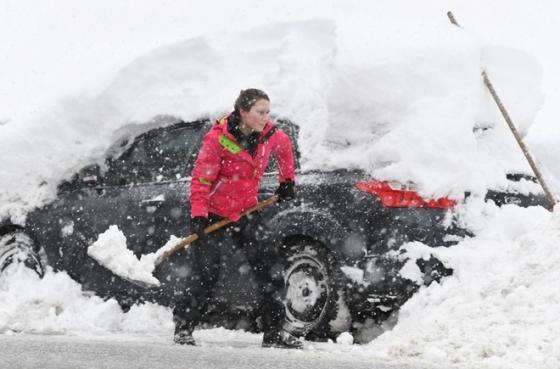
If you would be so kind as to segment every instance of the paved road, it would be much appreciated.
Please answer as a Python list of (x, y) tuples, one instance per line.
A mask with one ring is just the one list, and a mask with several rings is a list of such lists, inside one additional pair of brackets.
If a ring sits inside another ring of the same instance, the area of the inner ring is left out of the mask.
[(18, 334), (16, 335), (0, 335), (0, 369), (32, 369), (80, 369), (84, 368), (101, 369), (109, 368), (122, 369), (227, 369), (281, 369), (339, 369), (403, 369), (422, 368), (422, 366), (407, 366), (384, 363), (374, 359), (364, 349), (357, 346), (347, 346), (341, 351), (339, 345), (317, 344), (308, 345), (304, 350), (262, 349), (258, 342), (202, 342), (201, 346), (191, 347), (176, 346), (169, 342), (156, 338), (152, 341), (148, 336), (141, 339), (92, 339), (68, 336)]

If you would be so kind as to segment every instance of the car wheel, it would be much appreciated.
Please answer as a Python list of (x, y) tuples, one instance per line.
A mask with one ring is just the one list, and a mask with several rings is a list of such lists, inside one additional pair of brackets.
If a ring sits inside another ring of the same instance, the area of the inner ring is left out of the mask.
[(305, 336), (309, 335), (318, 338), (329, 335), (330, 329), (329, 322), (339, 315), (340, 305), (345, 304), (339, 291), (340, 271), (332, 255), (322, 245), (309, 241), (300, 241), (287, 247), (286, 265), (284, 271), (286, 326), (288, 331), (299, 336)]
[(16, 230), (0, 235), (0, 277), (2, 276), (9, 266), (15, 263), (21, 263), (30, 269), (34, 271), (42, 278), (44, 274), (44, 269), (43, 264), (39, 255), (36, 251), (35, 244), (31, 237), (22, 231)]

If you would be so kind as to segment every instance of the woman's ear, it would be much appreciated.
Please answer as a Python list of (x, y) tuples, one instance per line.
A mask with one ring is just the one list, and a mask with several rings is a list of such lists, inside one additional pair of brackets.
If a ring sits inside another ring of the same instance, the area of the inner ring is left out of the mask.
[(244, 119), (249, 113), (249, 111), (246, 111), (242, 108), (240, 108), (239, 111), (240, 117), (242, 121), (246, 120)]

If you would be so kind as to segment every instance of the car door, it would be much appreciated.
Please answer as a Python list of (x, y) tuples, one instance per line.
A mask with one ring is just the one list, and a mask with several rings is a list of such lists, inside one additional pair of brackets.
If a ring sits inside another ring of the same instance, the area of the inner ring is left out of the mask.
[(179, 123), (168, 127), (154, 129), (135, 138), (131, 144), (122, 144), (121, 153), (107, 158), (107, 168), (103, 174), (97, 173), (97, 178), (93, 179), (83, 175), (77, 175), (80, 181), (75, 180), (66, 190), (60, 192), (56, 200), (29, 216), (30, 224), (46, 247), (50, 262), (54, 262), (55, 268), (65, 270), (75, 279), (82, 283), (85, 289), (92, 290), (104, 295), (114, 295), (116, 291), (131, 289), (129, 284), (118, 278), (87, 255), (87, 248), (112, 225), (116, 225), (127, 237), (127, 246), (137, 256), (155, 251), (166, 243), (171, 235), (182, 236), (188, 233), (188, 216), (190, 212), (188, 198), (188, 187), (190, 172), (200, 145), (201, 138), (209, 124), (206, 120), (190, 123)]
[(131, 147), (119, 157), (110, 161), (108, 170), (105, 175), (105, 187), (108, 192), (117, 192), (121, 194), (117, 196), (121, 229), (127, 237), (128, 246), (137, 256), (155, 251), (164, 245), (172, 235), (179, 237), (187, 235), (189, 230), (187, 222), (190, 212), (188, 197), (189, 176), (199, 148), (202, 135), (207, 129), (206, 122), (197, 122), (189, 124), (170, 127), (151, 131), (137, 138)]

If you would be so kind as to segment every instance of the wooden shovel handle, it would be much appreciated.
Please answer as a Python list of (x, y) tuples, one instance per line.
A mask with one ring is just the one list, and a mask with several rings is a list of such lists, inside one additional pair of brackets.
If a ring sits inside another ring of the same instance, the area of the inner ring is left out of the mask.
[[(178, 243), (170, 249), (166, 251), (156, 260), (155, 265), (158, 265), (172, 255), (182, 250), (187, 248), (190, 244), (200, 237), (196, 234), (192, 234), (182, 239), (179, 243)], [(255, 206), (243, 212), (240, 216), (245, 216), (253, 212), (258, 211), (268, 206), (278, 202), (279, 198), (277, 195), (276, 195), (257, 203)], [(229, 218), (224, 218), (208, 226), (203, 230), (203, 234), (206, 235), (215, 231), (232, 222)]]
[[(537, 179), (550, 203), (550, 211), (557, 202), (556, 198), (548, 186), (536, 163), (515, 126), (509, 114), (498, 95), (485, 70), (483, 70), (481, 74), (482, 74), (484, 84), (485, 84), (498, 108), (511, 131)], [(451, 23), (458, 27), (460, 27), (456, 19), (451, 11), (447, 11), (447, 15)]]

